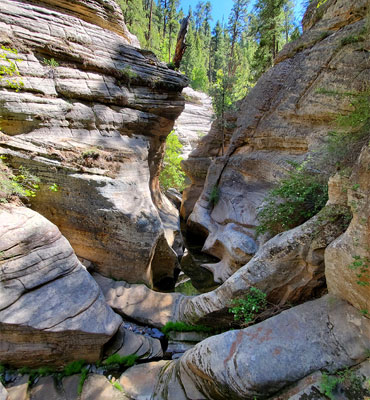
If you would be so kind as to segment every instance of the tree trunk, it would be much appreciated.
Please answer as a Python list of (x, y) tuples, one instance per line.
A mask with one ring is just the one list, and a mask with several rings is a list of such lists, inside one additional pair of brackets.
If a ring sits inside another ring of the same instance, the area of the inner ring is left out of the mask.
[(187, 47), (185, 42), (189, 24), (189, 16), (188, 16), (182, 20), (180, 30), (177, 39), (176, 48), (173, 60), (174, 67), (178, 69), (180, 66), (181, 61)]
[(149, 20), (148, 24), (147, 41), (150, 48), (151, 46), (150, 42), (151, 40), (151, 33), (152, 19), (153, 1), (154, 0), (151, 0), (150, 3), (150, 7)]

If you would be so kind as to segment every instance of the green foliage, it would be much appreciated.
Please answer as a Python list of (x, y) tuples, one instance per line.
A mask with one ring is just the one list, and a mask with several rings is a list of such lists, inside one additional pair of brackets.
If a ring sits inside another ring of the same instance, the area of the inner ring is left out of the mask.
[(212, 188), (209, 198), (209, 203), (211, 206), (215, 206), (218, 202), (220, 198), (220, 190), (218, 186), (216, 185), (215, 184)]
[(78, 395), (81, 395), (83, 388), (83, 386), (88, 375), (88, 368), (83, 368), (81, 372), (80, 380), (79, 381), (77, 391)]
[(211, 333), (215, 330), (213, 328), (201, 325), (191, 325), (181, 322), (175, 322), (169, 321), (171, 322), (167, 322), (165, 326), (161, 328), (161, 330), (165, 335), (169, 335), (167, 334), (172, 331), (181, 332), (204, 332)]
[(70, 363), (65, 366), (63, 371), (64, 375), (64, 376), (68, 376), (80, 373), (83, 369), (83, 368), (86, 364), (87, 363), (83, 360), (78, 360)]
[(49, 59), (45, 58), (44, 57), (43, 62), (45, 65), (50, 67), (51, 68), (55, 68), (59, 66), (59, 63), (53, 58)]
[(270, 191), (263, 204), (260, 208), (257, 215), (259, 225), (256, 230), (257, 235), (269, 232), (274, 235), (278, 233), (292, 228), (301, 224), (313, 216), (323, 208), (328, 198), (328, 188), (325, 178), (318, 174), (305, 169), (305, 163), (288, 173), (288, 177), (280, 181), (275, 188)]
[(258, 314), (266, 308), (267, 303), (266, 298), (266, 294), (257, 288), (251, 287), (248, 294), (244, 298), (240, 299), (236, 299), (231, 302), (232, 307), (229, 308), (229, 312), (234, 315), (234, 320), (247, 324), (253, 321)]
[(0, 160), (0, 203), (5, 203), (9, 201), (12, 196), (27, 197), (36, 197), (36, 192), (39, 188), (40, 179), (29, 172), (25, 167), (21, 166), (14, 172), (3, 162), (4, 156)]
[(343, 46), (354, 43), (357, 43), (365, 40), (365, 37), (362, 35), (349, 35), (341, 40), (341, 45)]
[(118, 354), (114, 354), (110, 356), (104, 361), (103, 360), (103, 364), (107, 366), (114, 365), (121, 365), (129, 367), (133, 366), (139, 357), (138, 356), (134, 354), (126, 356), (121, 356)]
[(49, 190), (51, 190), (53, 192), (57, 192), (59, 189), (58, 185), (55, 183), (53, 183), (53, 184), (49, 186)]
[(113, 384), (113, 386), (117, 389), (122, 392), (123, 390), (123, 388), (119, 382), (119, 381), (116, 380)]
[(368, 395), (369, 393), (368, 389), (364, 388), (363, 384), (366, 378), (358, 376), (352, 371), (345, 369), (346, 370), (338, 371), (334, 375), (329, 375), (325, 373), (322, 374), (320, 385), (320, 389), (321, 393), (328, 397), (329, 399), (333, 400), (337, 399), (336, 390), (340, 385), (344, 391), (341, 397), (347, 398), (360, 399), (365, 398), (364, 396)]
[(328, 95), (337, 95), (351, 98), (351, 103), (352, 111), (346, 114), (339, 115), (336, 120), (338, 127), (337, 131), (330, 132), (327, 141), (324, 152), (325, 152), (322, 163), (325, 168), (333, 170), (342, 170), (354, 164), (362, 148), (370, 139), (370, 90), (368, 89), (362, 92), (341, 92), (326, 90), (323, 89), (321, 92)]
[(185, 188), (185, 173), (182, 171), (181, 166), (182, 157), (180, 156), (182, 145), (173, 130), (167, 137), (166, 142), (166, 147), (164, 159), (162, 169), (159, 178), (160, 184), (163, 189), (166, 190), (171, 187), (181, 191)]
[(348, 264), (348, 268), (356, 273), (356, 277), (358, 278), (357, 284), (361, 286), (369, 286), (370, 284), (370, 258), (368, 257), (363, 257), (356, 255), (354, 256), (353, 257), (354, 261), (349, 265)]
[(0, 65), (0, 81), (4, 79), (8, 87), (19, 91), (24, 85), (23, 80), (19, 79), (12, 78), (20, 75), (16, 62), (21, 62), (22, 60), (16, 57), (18, 53), (17, 49), (8, 48), (4, 46), (1, 46), (0, 51), (0, 60), (6, 65)]
[(333, 392), (333, 391), (340, 382), (339, 378), (335, 376), (331, 376), (324, 373), (323, 372), (320, 384), (320, 390), (322, 394), (323, 394), (332, 400), (336, 399), (335, 398)]

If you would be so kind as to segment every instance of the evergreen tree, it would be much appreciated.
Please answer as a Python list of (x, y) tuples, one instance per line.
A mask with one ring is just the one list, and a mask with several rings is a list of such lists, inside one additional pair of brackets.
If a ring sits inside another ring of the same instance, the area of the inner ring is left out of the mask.
[[(286, 37), (289, 36), (290, 29), (290, 24), (289, 20), (292, 16), (291, 10), (292, 4), (287, 0), (257, 0), (255, 7), (256, 15), (253, 20), (255, 37), (258, 44), (254, 59), (255, 78), (257, 79), (260, 75), (273, 65), (273, 61), (281, 47), (286, 41)], [(285, 37), (282, 35), (285, 30)]]

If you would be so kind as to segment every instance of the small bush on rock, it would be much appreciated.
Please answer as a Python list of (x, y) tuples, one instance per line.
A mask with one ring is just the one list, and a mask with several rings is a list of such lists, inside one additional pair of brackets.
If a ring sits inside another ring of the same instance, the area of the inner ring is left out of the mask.
[(248, 294), (244, 298), (236, 299), (231, 302), (232, 307), (228, 311), (234, 315), (234, 320), (242, 322), (244, 324), (248, 324), (253, 321), (260, 312), (264, 311), (267, 305), (266, 296), (259, 288), (251, 287)]
[(259, 225), (256, 230), (257, 235), (269, 232), (274, 235), (297, 226), (301, 224), (313, 216), (323, 208), (328, 198), (328, 187), (325, 178), (316, 173), (306, 170), (304, 165), (296, 167), (293, 171), (289, 172), (288, 177), (280, 181), (276, 187), (271, 191), (265, 199), (264, 203), (260, 208), (257, 215)]

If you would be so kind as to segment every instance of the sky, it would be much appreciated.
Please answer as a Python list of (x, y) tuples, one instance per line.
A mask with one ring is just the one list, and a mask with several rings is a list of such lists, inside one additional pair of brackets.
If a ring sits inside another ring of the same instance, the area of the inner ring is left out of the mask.
[[(222, 21), (223, 18), (225, 25), (228, 21), (228, 17), (232, 8), (233, 0), (210, 0), (212, 7), (212, 13), (213, 21), (211, 21), (212, 28), (218, 20)], [(188, 12), (189, 6), (191, 6), (194, 12), (197, 4), (199, 0), (180, 0), (180, 5), (183, 9), (185, 16)], [(298, 23), (302, 18), (304, 11), (302, 4), (304, 2), (301, 0), (295, 0), (295, 12)], [(249, 9), (251, 9), (253, 5), (253, 0), (252, 0)]]

